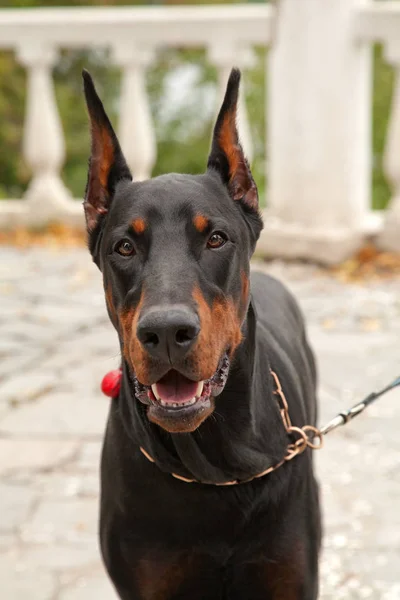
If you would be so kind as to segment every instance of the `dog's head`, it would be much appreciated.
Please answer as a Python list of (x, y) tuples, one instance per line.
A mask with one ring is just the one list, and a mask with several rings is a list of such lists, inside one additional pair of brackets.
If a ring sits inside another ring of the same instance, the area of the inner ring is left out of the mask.
[(206, 173), (202, 175), (169, 174), (141, 182), (134, 182), (115, 134), (89, 74), (84, 71), (84, 87), (91, 125), (92, 144), (84, 206), (91, 254), (102, 272), (109, 316), (119, 335), (123, 356), (131, 371), (137, 399), (147, 405), (147, 418), (170, 432), (189, 432), (194, 430), (212, 413), (216, 396), (221, 393), (227, 379), (230, 362), (242, 339), (241, 329), (249, 303), (249, 262), (262, 227), (258, 209), (257, 189), (238, 138), (236, 119), (240, 72), (233, 69), (229, 79), (225, 97), (215, 126)]

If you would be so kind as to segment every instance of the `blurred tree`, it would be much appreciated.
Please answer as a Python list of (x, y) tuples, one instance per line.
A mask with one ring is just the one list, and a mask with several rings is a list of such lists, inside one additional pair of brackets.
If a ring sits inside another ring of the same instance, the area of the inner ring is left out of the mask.
[(22, 129), (21, 125), (24, 111), (25, 93), (25, 77), (24, 70), (16, 64), (11, 53), (1, 52), (0, 57), (0, 120), (1, 124), (0, 131), (0, 197), (19, 197), (22, 189), (28, 180), (28, 174), (24, 169), (20, 154)]
[(382, 49), (382, 45), (376, 45), (374, 49), (374, 65), (373, 98), (372, 131), (373, 141), (372, 182), (373, 188), (372, 193), (373, 207), (377, 209), (385, 208), (390, 197), (390, 191), (389, 186), (384, 174), (382, 164), (386, 135), (388, 121), (394, 81), (394, 75), (393, 68), (384, 61)]

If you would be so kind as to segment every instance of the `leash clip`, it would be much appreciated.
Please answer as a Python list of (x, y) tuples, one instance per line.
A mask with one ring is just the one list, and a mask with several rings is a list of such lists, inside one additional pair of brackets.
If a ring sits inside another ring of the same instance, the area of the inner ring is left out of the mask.
[[(320, 430), (311, 425), (306, 425), (302, 427), (293, 426), (290, 417), (288, 404), (279, 379), (275, 372), (271, 370), (270, 372), (274, 380), (276, 388), (273, 392), (279, 399), (281, 417), (286, 431), (289, 436), (298, 436), (297, 440), (288, 445), (286, 454), (284, 458), (284, 462), (287, 462), (291, 460), (296, 456), (304, 452), (306, 448), (319, 449), (323, 447), (323, 436)], [(318, 443), (314, 441), (318, 439)]]

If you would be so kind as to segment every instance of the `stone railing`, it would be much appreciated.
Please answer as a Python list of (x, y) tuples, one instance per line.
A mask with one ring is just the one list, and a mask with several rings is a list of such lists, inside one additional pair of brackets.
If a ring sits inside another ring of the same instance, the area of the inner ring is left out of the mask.
[[(400, 74), (400, 3), (352, 0), (277, 0), (272, 4), (222, 6), (99, 8), (0, 10), (0, 49), (13, 50), (27, 71), (27, 100), (22, 153), (33, 175), (25, 198), (0, 201), (0, 226), (11, 226), (20, 223), (37, 225), (56, 220), (77, 224), (83, 224), (81, 203), (73, 199), (59, 177), (65, 156), (64, 138), (54, 94), (52, 72), (61, 48), (91, 49), (100, 46), (110, 48), (112, 61), (123, 71), (118, 131), (124, 152), (136, 180), (149, 177), (156, 158), (156, 143), (146, 87), (146, 70), (153, 60), (155, 51), (164, 47), (204, 47), (209, 61), (217, 67), (222, 91), (231, 67), (236, 64), (245, 71), (252, 63), (252, 46), (257, 45), (270, 46), (267, 70), (268, 87), (267, 116), (268, 129), (266, 155), (267, 200), (266, 223), (258, 248), (264, 254), (318, 259), (327, 263), (340, 260), (359, 247), (367, 235), (377, 235), (379, 242), (387, 247), (400, 247), (400, 109), (400, 76), (394, 96), (386, 152), (385, 168), (393, 188), (393, 200), (385, 216), (371, 212), (371, 48), (374, 41), (383, 42), (388, 60)], [(243, 92), (239, 112), (239, 128), (244, 147), (251, 160), (252, 150)]]

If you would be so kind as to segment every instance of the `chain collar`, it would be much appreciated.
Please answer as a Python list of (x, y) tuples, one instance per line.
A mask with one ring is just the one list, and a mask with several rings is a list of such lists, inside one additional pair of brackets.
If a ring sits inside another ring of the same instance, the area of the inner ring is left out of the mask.
[[(320, 430), (315, 427), (310, 425), (306, 425), (300, 428), (292, 425), (289, 413), (289, 407), (278, 377), (275, 372), (271, 370), (270, 372), (274, 380), (275, 386), (273, 393), (277, 398), (278, 403), (283, 425), (288, 435), (296, 440), (288, 444), (285, 456), (280, 462), (249, 478), (244, 480), (235, 480), (219, 483), (207, 482), (199, 481), (195, 479), (189, 479), (172, 472), (172, 477), (187, 483), (200, 483), (219, 486), (230, 486), (248, 482), (265, 476), (276, 470), (296, 456), (302, 454), (307, 448), (316, 449), (320, 449), (323, 444), (323, 435)], [(150, 462), (155, 463), (154, 460), (143, 447), (140, 447), (140, 451)]]

